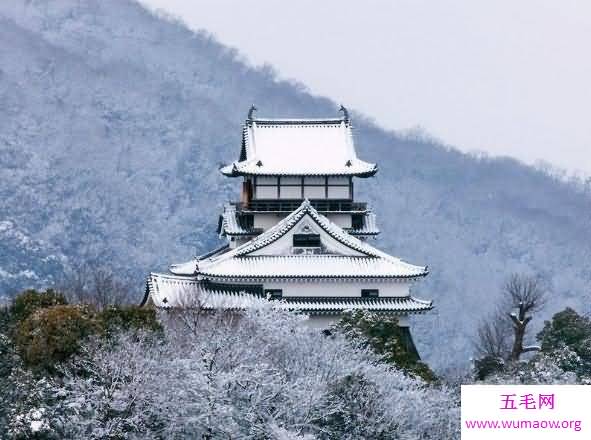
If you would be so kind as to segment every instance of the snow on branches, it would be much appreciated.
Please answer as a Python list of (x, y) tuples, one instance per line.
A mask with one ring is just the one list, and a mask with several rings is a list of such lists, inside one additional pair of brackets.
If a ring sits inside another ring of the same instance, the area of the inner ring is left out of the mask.
[[(56, 435), (71, 438), (269, 438), (273, 439), (372, 438), (459, 438), (459, 403), (445, 387), (429, 385), (379, 361), (376, 355), (353, 345), (339, 332), (328, 337), (301, 324), (301, 317), (262, 305), (238, 315), (226, 313), (211, 314), (200, 311), (185, 311), (163, 316), (164, 334), (125, 333), (108, 343), (98, 340), (85, 345), (81, 354), (63, 370), (63, 377), (53, 382), (52, 396), (59, 396), (43, 424), (55, 430)], [(190, 318), (179, 319), (178, 314), (196, 314)]]

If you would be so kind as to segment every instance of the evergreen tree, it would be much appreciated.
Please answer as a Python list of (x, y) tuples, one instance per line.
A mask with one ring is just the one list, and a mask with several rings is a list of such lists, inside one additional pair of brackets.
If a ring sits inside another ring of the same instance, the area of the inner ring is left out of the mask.
[(345, 314), (336, 327), (342, 331), (349, 337), (358, 342), (363, 346), (368, 346), (386, 362), (395, 365), (412, 376), (421, 378), (429, 382), (437, 381), (437, 377), (434, 373), (425, 363), (421, 362), (408, 328), (400, 327), (398, 319), (392, 316), (384, 316), (362, 310), (351, 313)]
[(555, 314), (551, 320), (545, 322), (544, 327), (537, 337), (541, 344), (542, 351), (555, 357), (559, 361), (562, 368), (566, 371), (571, 371), (576, 373), (581, 377), (591, 379), (591, 320), (587, 317), (580, 315), (574, 310), (569, 307), (564, 310)]

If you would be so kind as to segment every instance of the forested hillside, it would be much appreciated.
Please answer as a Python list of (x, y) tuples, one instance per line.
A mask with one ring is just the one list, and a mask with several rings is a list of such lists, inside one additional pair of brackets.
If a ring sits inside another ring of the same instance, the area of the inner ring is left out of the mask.
[[(10, 295), (25, 287), (49, 285), (62, 271), (88, 261), (100, 261), (136, 283), (140, 302), (146, 273), (186, 259), (215, 245), (217, 216), (224, 201), (238, 196), (239, 181), (222, 177), (217, 167), (238, 157), (242, 123), (250, 104), (256, 103), (261, 116), (286, 117), (335, 116), (338, 105), (328, 99), (311, 96), (302, 86), (278, 80), (270, 68), (255, 69), (243, 63), (237, 54), (206, 35), (191, 32), (179, 23), (153, 15), (132, 1), (100, 0), (18, 1), (0, 2), (0, 295)], [(480, 318), (491, 311), (502, 282), (511, 272), (540, 273), (552, 293), (545, 315), (570, 306), (584, 311), (591, 295), (591, 197), (589, 191), (557, 180), (513, 160), (476, 158), (426, 140), (384, 131), (365, 118), (352, 113), (359, 156), (380, 166), (377, 178), (357, 181), (356, 196), (374, 205), (382, 232), (375, 245), (414, 264), (428, 264), (432, 275), (415, 287), (415, 295), (435, 301), (436, 311), (418, 319), (414, 337), (426, 360), (439, 369), (466, 362), (471, 352), (471, 337)]]

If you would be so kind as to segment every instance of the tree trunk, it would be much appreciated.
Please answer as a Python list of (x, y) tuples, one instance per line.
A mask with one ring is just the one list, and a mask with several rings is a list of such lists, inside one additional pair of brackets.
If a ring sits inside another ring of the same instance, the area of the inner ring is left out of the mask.
[(531, 321), (532, 317), (526, 317), (525, 315), (526, 313), (525, 308), (523, 303), (519, 303), (519, 313), (517, 317), (513, 312), (509, 315), (513, 323), (514, 333), (514, 341), (513, 348), (511, 354), (510, 360), (514, 362), (519, 360), (524, 351), (523, 345), (527, 324)]

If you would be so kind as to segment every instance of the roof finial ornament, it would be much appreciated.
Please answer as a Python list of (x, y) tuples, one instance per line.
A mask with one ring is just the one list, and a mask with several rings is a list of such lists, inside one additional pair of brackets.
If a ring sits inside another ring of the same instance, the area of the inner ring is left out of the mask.
[(250, 107), (248, 114), (248, 119), (251, 120), (253, 119), (254, 113), (254, 112), (258, 110), (254, 104)]
[(343, 117), (344, 121), (348, 122), (349, 120), (349, 113), (347, 109), (342, 105), (340, 105), (339, 112), (341, 112), (343, 113)]

